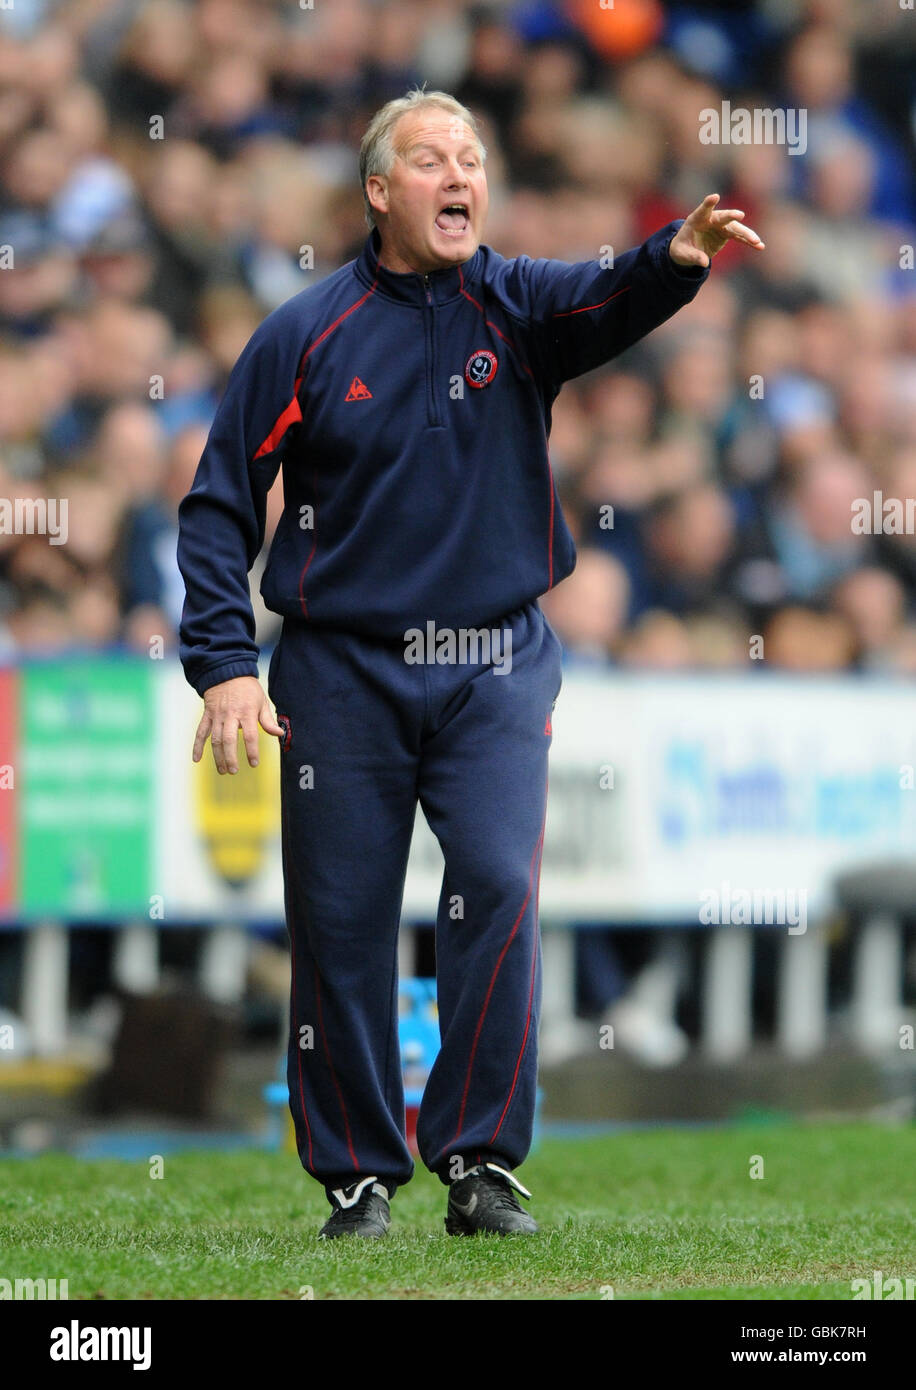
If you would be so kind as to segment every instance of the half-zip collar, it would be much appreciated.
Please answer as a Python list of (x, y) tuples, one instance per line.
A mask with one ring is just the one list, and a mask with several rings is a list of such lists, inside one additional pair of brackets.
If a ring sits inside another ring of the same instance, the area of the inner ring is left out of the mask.
[(377, 226), (371, 232), (354, 264), (356, 273), (368, 288), (376, 282), (376, 293), (381, 293), (387, 298), (417, 307), (423, 307), (429, 304), (440, 304), (459, 295), (463, 284), (466, 289), (476, 278), (483, 258), (479, 247), (473, 256), (463, 263), (422, 274), (418, 272), (396, 272), (377, 262), (382, 244)]

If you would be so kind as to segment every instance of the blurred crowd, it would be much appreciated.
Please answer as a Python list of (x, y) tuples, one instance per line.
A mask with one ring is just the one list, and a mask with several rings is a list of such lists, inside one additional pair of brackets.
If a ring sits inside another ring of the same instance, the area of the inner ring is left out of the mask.
[[(728, 246), (694, 303), (628, 354), (564, 387), (552, 413), (551, 460), (580, 555), (576, 572), (542, 602), (573, 658), (643, 668), (748, 668), (916, 670), (916, 535), (858, 533), (852, 522), (856, 499), (916, 498), (916, 155), (916, 13), (864, 0), (661, 5), (652, 0), (470, 4), (463, 0), (198, 0), (21, 0), (0, 12), (0, 497), (68, 499), (68, 543), (53, 546), (45, 535), (0, 534), (0, 655), (78, 647), (141, 650), (157, 635), (174, 651), (183, 591), (175, 560), (178, 503), (190, 487), (216, 404), (235, 359), (266, 312), (358, 254), (368, 233), (357, 169), (358, 143), (373, 112), (415, 83), (451, 92), (475, 111), (487, 146), (491, 212), (483, 239), (501, 253), (577, 261), (626, 250), (715, 191), (765, 238), (765, 254)], [(699, 112), (731, 105), (804, 110), (807, 147), (702, 143)], [(266, 548), (251, 579), (260, 641), (271, 642), (279, 622), (261, 608), (256, 585)], [(279, 480), (270, 497), (267, 541), (283, 507)]]

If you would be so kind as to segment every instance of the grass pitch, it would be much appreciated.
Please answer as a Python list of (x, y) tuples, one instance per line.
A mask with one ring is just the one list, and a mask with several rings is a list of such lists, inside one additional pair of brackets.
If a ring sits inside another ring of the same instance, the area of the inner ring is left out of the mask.
[(519, 1173), (535, 1197), (530, 1207), (543, 1232), (534, 1238), (450, 1238), (444, 1232), (445, 1188), (421, 1168), (392, 1203), (392, 1227), (385, 1240), (320, 1242), (316, 1232), (330, 1211), (323, 1194), (289, 1153), (191, 1153), (164, 1158), (164, 1177), (152, 1180), (147, 1163), (79, 1160), (61, 1155), (0, 1161), (0, 1277), (67, 1278), (71, 1299), (601, 1299), (850, 1299), (853, 1278), (916, 1276), (916, 1128), (864, 1124), (752, 1126), (711, 1130), (660, 1129), (578, 1140), (545, 1140)]

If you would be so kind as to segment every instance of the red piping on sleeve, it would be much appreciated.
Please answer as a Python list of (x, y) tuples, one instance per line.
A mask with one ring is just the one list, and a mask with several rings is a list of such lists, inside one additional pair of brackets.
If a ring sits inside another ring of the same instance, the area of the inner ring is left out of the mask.
[[(298, 587), (298, 596), (303, 616), (309, 618), (307, 601), (304, 594), (305, 577), (315, 555), (317, 546), (317, 514), (318, 510), (317, 493), (318, 486), (317, 473), (313, 471), (313, 489), (315, 516), (312, 547), (301, 572)], [(302, 366), (313, 350), (355, 310), (361, 306), (375, 290), (377, 282), (377, 274), (371, 287), (327, 328), (320, 335), (308, 349), (302, 360)]]
[(553, 318), (569, 316), (576, 313), (585, 312), (602, 307), (629, 290), (631, 286), (625, 286), (624, 288), (616, 292), (603, 301), (595, 304), (585, 306), (567, 311), (562, 311), (552, 315)]
[(375, 291), (375, 280), (372, 287), (346, 310), (310, 345), (300, 362), (299, 373), (295, 382), (292, 398), (278, 417), (270, 432), (254, 455), (255, 460), (272, 452), (277, 448), (286, 432), (292, 425), (301, 421), (302, 417), (298, 394), (304, 374), (304, 364), (311, 353), (345, 318), (362, 304)]
[(301, 368), (300, 374), (296, 379), (292, 398), (276, 420), (270, 432), (254, 455), (255, 460), (274, 451), (278, 446), (289, 428), (302, 419), (301, 408), (298, 398), (298, 394), (302, 380)]

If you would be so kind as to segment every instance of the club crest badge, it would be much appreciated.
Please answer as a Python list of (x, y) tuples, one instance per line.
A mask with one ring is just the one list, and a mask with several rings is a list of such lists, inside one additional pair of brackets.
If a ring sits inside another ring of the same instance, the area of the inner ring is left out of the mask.
[(495, 377), (498, 367), (498, 359), (492, 351), (485, 349), (474, 351), (469, 358), (465, 368), (465, 378), (470, 386), (480, 389), (489, 385)]

